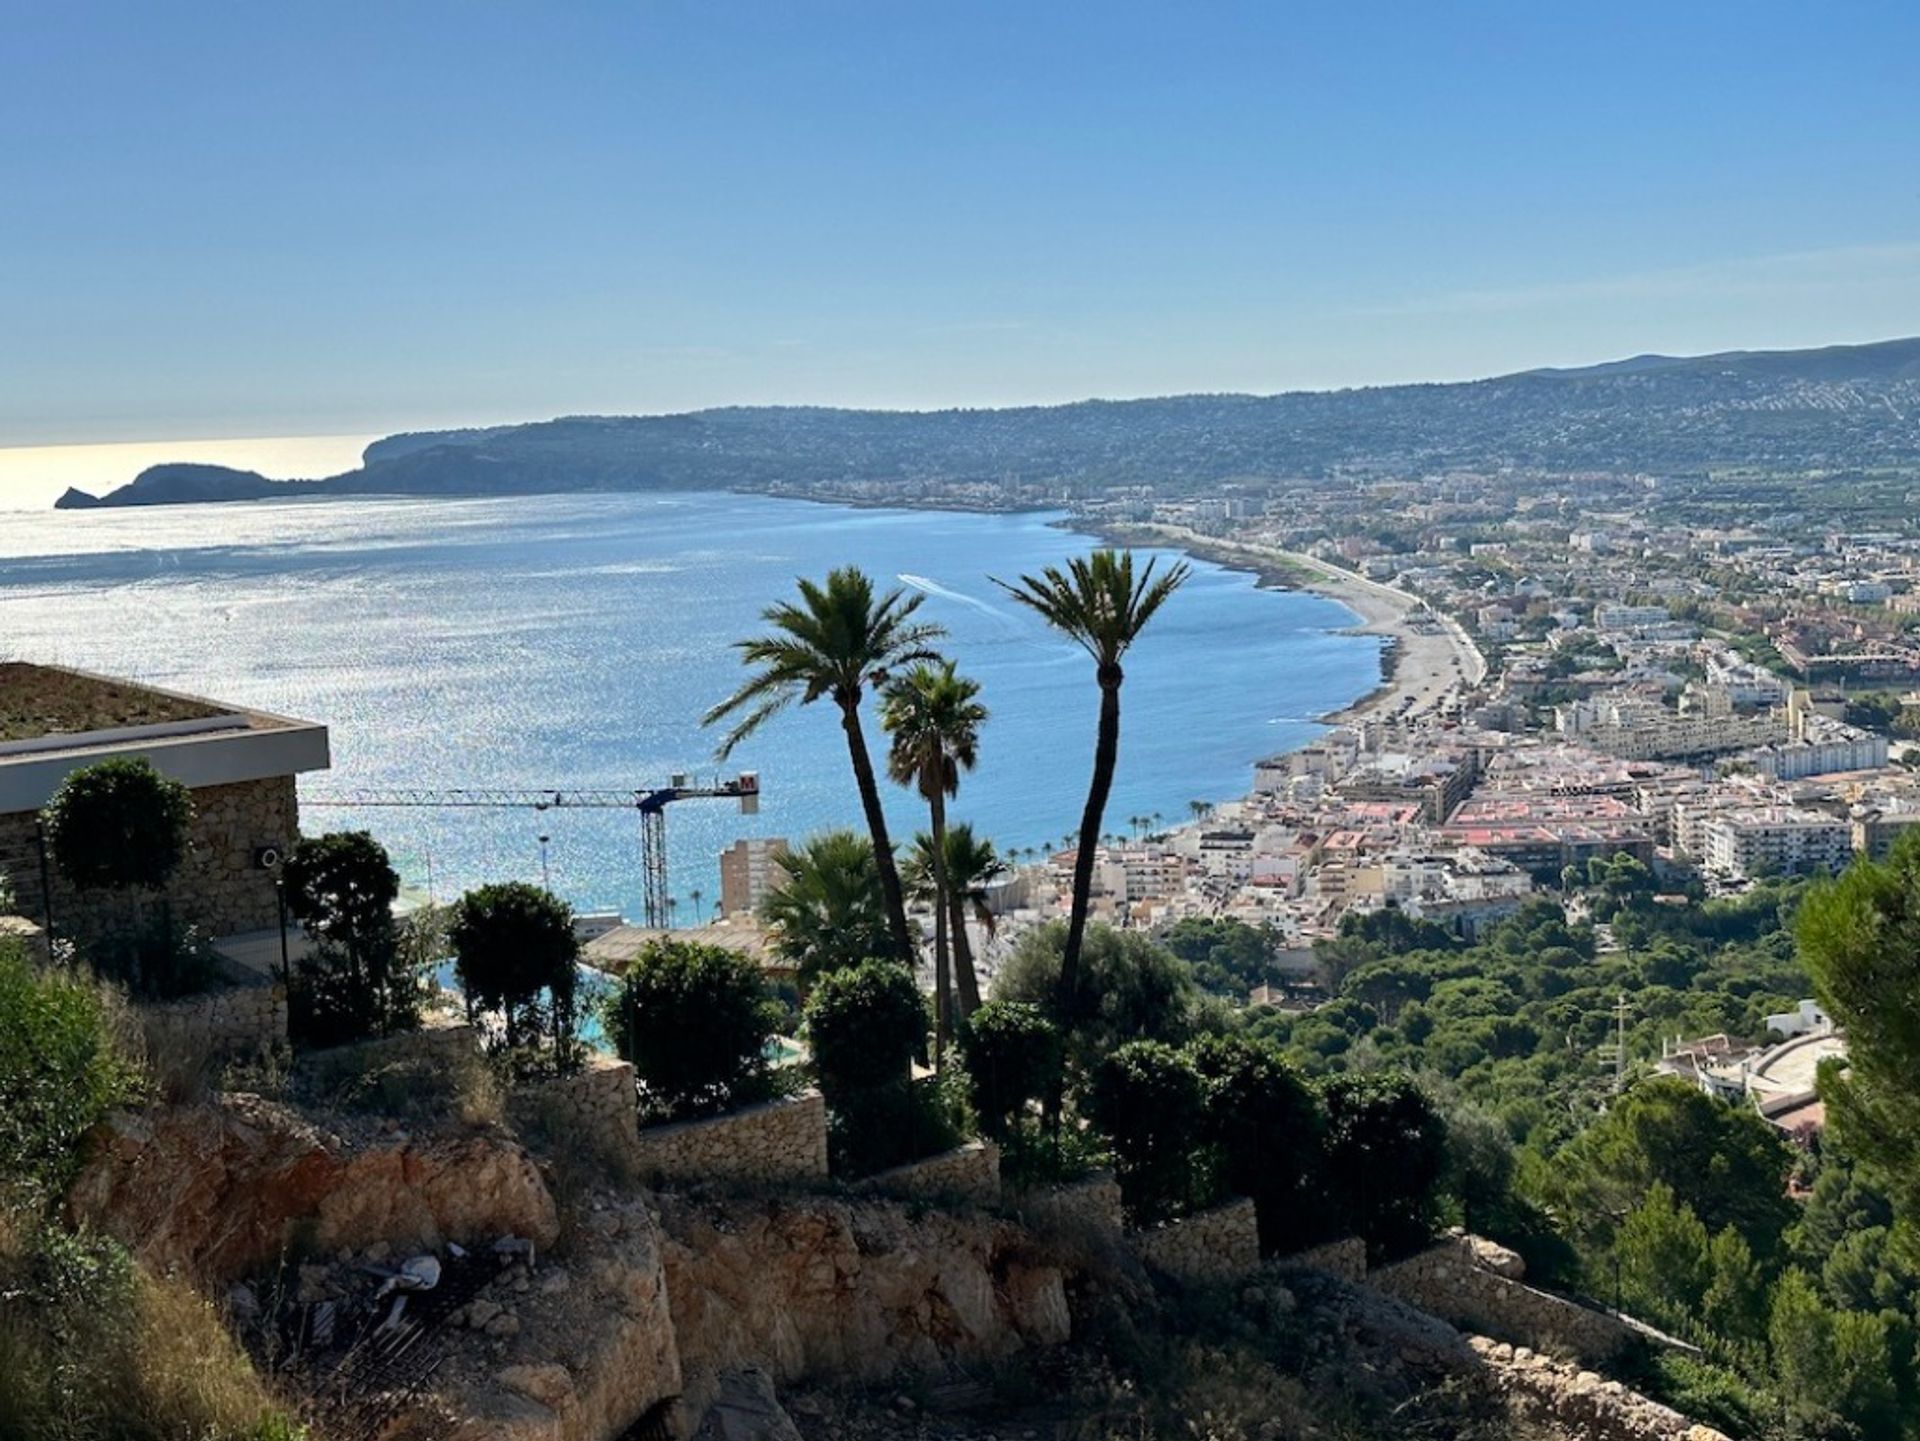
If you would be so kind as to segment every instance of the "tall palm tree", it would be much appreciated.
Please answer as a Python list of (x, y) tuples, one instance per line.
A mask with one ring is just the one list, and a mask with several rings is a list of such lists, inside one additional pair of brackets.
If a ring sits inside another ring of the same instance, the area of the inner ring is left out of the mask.
[(947, 833), (945, 851), (949, 913), (962, 1014), (970, 1014), (981, 1005), (977, 974), (965, 922), (969, 911), (991, 937), (996, 924), (987, 904), (987, 887), (1008, 871), (990, 839), (976, 836), (970, 824), (962, 823), (952, 826)]
[(866, 684), (884, 684), (888, 670), (937, 657), (930, 644), (946, 633), (941, 626), (910, 620), (925, 596), (896, 589), (876, 600), (872, 579), (855, 566), (832, 570), (824, 584), (799, 579), (800, 603), (780, 602), (761, 612), (772, 633), (735, 643), (745, 665), (759, 669), (731, 696), (703, 716), (705, 726), (739, 715), (716, 754), (723, 760), (767, 720), (791, 704), (830, 699), (838, 709), (879, 872), (893, 948), (903, 962), (911, 963), (913, 950), (898, 873), (860, 714)]
[(882, 703), (882, 726), (892, 738), (887, 769), (894, 782), (916, 789), (929, 806), (934, 874), (936, 1008), (935, 1059), (938, 1070), (951, 1028), (951, 991), (948, 922), (948, 885), (945, 860), (945, 799), (957, 793), (961, 772), (973, 769), (977, 760), (979, 731), (989, 712), (978, 701), (979, 683), (958, 675), (952, 661), (922, 662), (890, 681)]
[(775, 857), (781, 876), (759, 904), (759, 917), (769, 927), (771, 949), (796, 970), (802, 985), (810, 987), (816, 977), (831, 971), (848, 968), (886, 950), (892, 940), (870, 839), (849, 829), (836, 829), (815, 834), (798, 847)]
[(1065, 571), (1049, 566), (1037, 576), (1023, 575), (1017, 585), (995, 580), (1006, 592), (1084, 648), (1095, 662), (1100, 704), (1092, 775), (1079, 833), (1069, 926), (1062, 960), (1056, 1009), (1070, 1024), (1078, 1009), (1080, 963), (1091, 896), (1095, 856), (1118, 756), (1123, 658), (1156, 612), (1190, 575), (1189, 565), (1178, 561), (1156, 577), (1157, 561), (1151, 560), (1136, 574), (1132, 552), (1103, 549), (1070, 561)]

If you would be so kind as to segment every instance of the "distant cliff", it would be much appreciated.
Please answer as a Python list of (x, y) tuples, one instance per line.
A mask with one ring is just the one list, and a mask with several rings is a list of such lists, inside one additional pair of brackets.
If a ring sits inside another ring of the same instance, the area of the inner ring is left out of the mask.
[(55, 509), (76, 509), (103, 506), (155, 505), (257, 499), (319, 488), (324, 482), (276, 482), (255, 472), (211, 464), (170, 463), (153, 466), (141, 472), (132, 482), (102, 498), (70, 487), (55, 503)]
[[(565, 418), (521, 425), (395, 435), (368, 446), (360, 469), (320, 480), (282, 483), (214, 466), (161, 465), (100, 500), (108, 505), (247, 499), (286, 494), (502, 495), (550, 492), (722, 489), (842, 492), (862, 485), (894, 499), (969, 486), (1031, 488), (1056, 498), (1142, 485), (1172, 496), (1238, 478), (1319, 478), (1344, 471), (1426, 475), (1456, 469), (1675, 474), (1727, 468), (1784, 476), (1920, 464), (1920, 338), (1804, 351), (1738, 352), (1691, 358), (1649, 356), (1576, 370), (1536, 371), (1479, 381), (1267, 396), (1211, 395), (1004, 409), (895, 412), (802, 407), (725, 408), (679, 415)], [(70, 494), (62, 506), (86, 505), (93, 498)]]

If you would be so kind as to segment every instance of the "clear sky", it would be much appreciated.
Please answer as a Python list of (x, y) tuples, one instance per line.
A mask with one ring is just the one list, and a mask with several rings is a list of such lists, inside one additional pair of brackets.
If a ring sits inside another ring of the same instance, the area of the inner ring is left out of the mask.
[(1920, 5), (1748, 1), (1373, 4), (724, 3), (583, 3), (0, 1), (0, 445), (374, 432), (453, 423), (766, 401), (933, 407), (1225, 389), (1258, 391), (1467, 376), (1636, 353), (1823, 344), (1920, 333)]

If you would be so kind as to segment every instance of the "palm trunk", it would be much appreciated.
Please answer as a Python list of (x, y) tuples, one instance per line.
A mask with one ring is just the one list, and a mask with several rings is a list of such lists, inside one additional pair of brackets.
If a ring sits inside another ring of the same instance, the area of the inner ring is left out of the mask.
[(915, 952), (906, 917), (903, 894), (872, 764), (859, 717), (858, 702), (857, 698), (842, 702), (843, 724), (857, 786), (873, 844), (889, 926), (899, 958), (911, 967)]
[(952, 1008), (949, 953), (948, 882), (945, 849), (945, 825), (944, 796), (937, 777), (929, 799), (931, 829), (934, 857), (935, 903), (935, 942), (936, 1014), (934, 1064), (936, 1073), (943, 1071), (945, 1048), (950, 1037)]
[(1071, 1027), (1078, 1015), (1080, 961), (1089, 911), (1096, 848), (1116, 766), (1120, 719), (1120, 688), (1123, 676), (1119, 666), (1102, 667), (1099, 677), (1101, 697), (1093, 772), (1078, 839), (1069, 927), (1063, 955), (1056, 1005), (1064, 1027)]
[(982, 1002), (966, 922), (966, 902), (964, 897), (956, 892), (947, 898), (949, 926), (960, 1014), (963, 1018), (977, 1012)]

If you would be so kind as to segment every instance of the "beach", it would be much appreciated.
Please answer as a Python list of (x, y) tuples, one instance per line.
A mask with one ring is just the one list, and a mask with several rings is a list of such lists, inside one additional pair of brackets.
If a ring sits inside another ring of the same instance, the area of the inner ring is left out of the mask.
[[(1418, 595), (1303, 553), (1204, 535), (1187, 527), (1154, 523), (1088, 525), (1074, 521), (1073, 528), (1087, 530), (1114, 544), (1167, 545), (1220, 565), (1254, 572), (1263, 586), (1308, 590), (1343, 604), (1360, 619), (1352, 632), (1389, 637), (1396, 643), (1390, 673), (1377, 688), (1350, 705), (1319, 718), (1329, 724), (1351, 722), (1371, 715), (1413, 717), (1435, 713), (1462, 687), (1480, 684), (1486, 670), (1484, 659), (1456, 620), (1430, 609)], [(1413, 620), (1418, 612), (1431, 618), (1423, 623)]]

